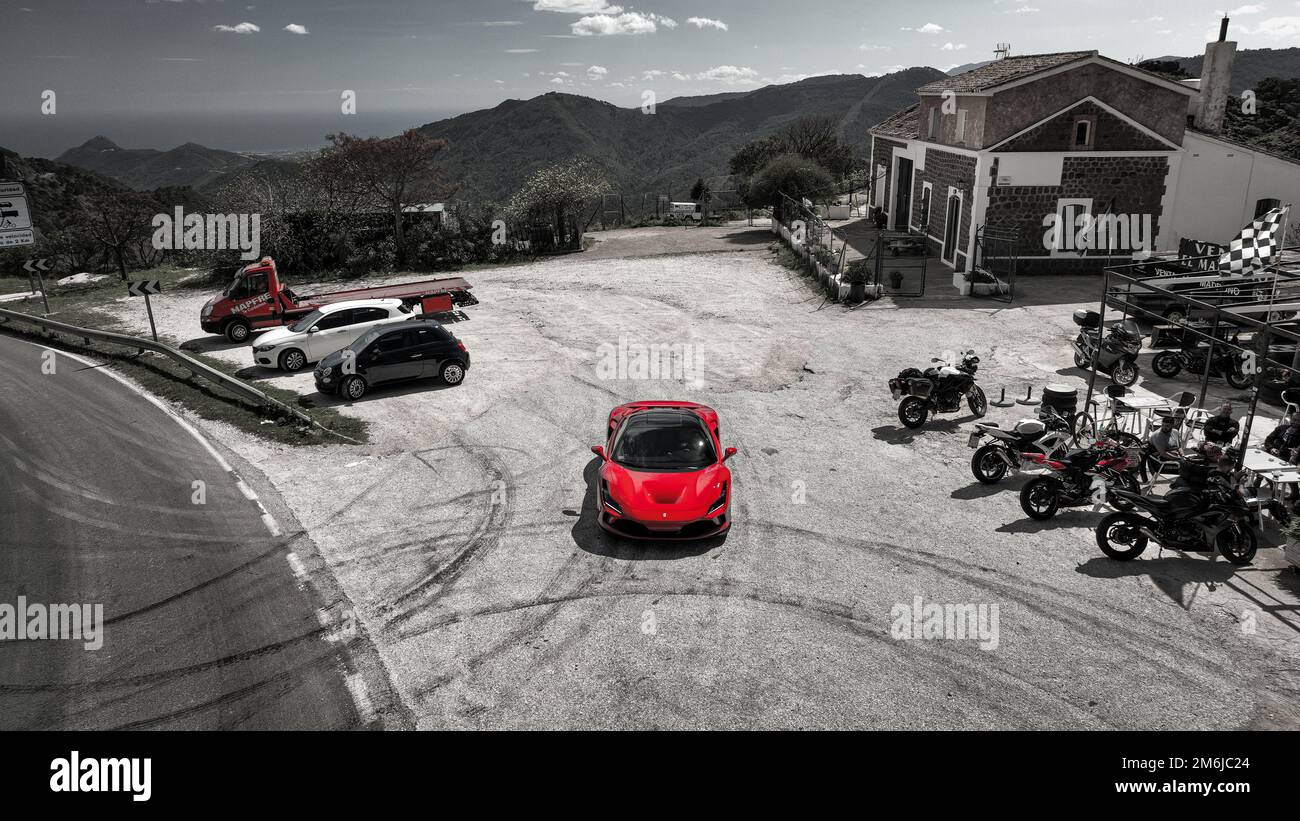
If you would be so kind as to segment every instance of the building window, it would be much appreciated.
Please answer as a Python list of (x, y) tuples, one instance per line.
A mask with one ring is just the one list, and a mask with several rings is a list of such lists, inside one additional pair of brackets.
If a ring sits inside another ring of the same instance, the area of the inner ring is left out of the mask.
[(929, 139), (934, 139), (936, 134), (938, 109), (934, 107), (929, 109), (928, 131), (927, 135)]
[(1072, 150), (1085, 150), (1093, 148), (1095, 144), (1096, 116), (1088, 116), (1074, 117), (1073, 124), (1071, 146)]
[(923, 187), (920, 210), (919, 228), (923, 234), (929, 235), (930, 216), (931, 208), (932, 184), (928, 183), (923, 183)]
[(957, 113), (957, 120), (955, 138), (955, 143), (965, 143), (967, 119), (967, 110), (959, 110)]
[(1276, 199), (1267, 198), (1258, 200), (1256, 205), (1254, 217), (1257, 219), (1271, 210), (1281, 207), (1281, 199)]

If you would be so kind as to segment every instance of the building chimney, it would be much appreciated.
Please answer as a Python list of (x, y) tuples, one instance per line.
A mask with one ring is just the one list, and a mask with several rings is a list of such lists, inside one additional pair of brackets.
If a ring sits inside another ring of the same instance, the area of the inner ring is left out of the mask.
[(1200, 104), (1194, 122), (1196, 128), (1206, 133), (1217, 134), (1221, 132), (1230, 91), (1233, 65), (1237, 43), (1227, 40), (1229, 18), (1225, 16), (1221, 22), (1218, 42), (1207, 43), (1199, 86)]

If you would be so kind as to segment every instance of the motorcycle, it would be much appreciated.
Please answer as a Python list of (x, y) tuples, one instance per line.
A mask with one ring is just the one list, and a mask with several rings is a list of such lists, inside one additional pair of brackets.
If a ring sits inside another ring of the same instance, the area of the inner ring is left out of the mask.
[(1096, 311), (1080, 310), (1074, 313), (1074, 321), (1081, 329), (1073, 343), (1075, 365), (1083, 370), (1091, 368), (1095, 353), (1098, 369), (1108, 374), (1112, 381), (1121, 386), (1128, 387), (1137, 382), (1139, 370), (1136, 360), (1142, 345), (1142, 334), (1135, 322), (1130, 319), (1111, 326), (1105, 337), (1101, 337), (1100, 316)]
[(986, 415), (988, 406), (987, 398), (974, 379), (980, 360), (971, 350), (958, 355), (948, 351), (942, 358), (931, 359), (937, 367), (928, 368), (923, 372), (915, 368), (907, 368), (887, 383), (895, 400), (901, 400), (897, 415), (904, 426), (914, 429), (922, 427), (931, 414), (956, 412), (960, 410), (962, 398), (966, 398), (970, 410), (978, 419)]
[(1130, 470), (1136, 466), (1136, 460), (1129, 450), (1107, 440), (1100, 440), (1089, 447), (1072, 451), (1060, 459), (1053, 459), (1041, 453), (1026, 453), (1022, 456), (1032, 464), (1049, 469), (1051, 474), (1036, 477), (1025, 485), (1020, 494), (1021, 508), (1034, 520), (1049, 520), (1063, 507), (1108, 503), (1122, 510), (1132, 509), (1126, 498), (1117, 496), (1117, 489), (1135, 493), (1139, 492), (1139, 482)]
[(1098, 545), (1108, 557), (1121, 561), (1129, 561), (1141, 555), (1151, 540), (1161, 546), (1189, 552), (1219, 552), (1233, 565), (1246, 565), (1252, 561), (1257, 551), (1257, 539), (1251, 524), (1258, 519), (1258, 503), (1247, 499), (1234, 487), (1211, 484), (1204, 488), (1176, 488), (1163, 497), (1149, 497), (1123, 490), (1116, 490), (1115, 495), (1131, 504), (1135, 508), (1108, 515), (1097, 525), (1096, 536)]
[(980, 483), (995, 484), (1011, 472), (1018, 472), (1022, 463), (1022, 454), (1026, 452), (1040, 453), (1054, 459), (1066, 453), (1075, 437), (1068, 421), (1048, 407), (1040, 411), (1038, 420), (1028, 419), (1020, 421), (1010, 430), (1004, 430), (996, 423), (977, 423), (968, 440), (969, 447), (975, 449), (971, 462), (972, 473)]
[[(1209, 354), (1209, 345), (1198, 344), (1178, 350), (1167, 350), (1156, 354), (1151, 363), (1153, 372), (1164, 378), (1173, 378), (1182, 370), (1197, 374), (1203, 374), (1208, 366), (1212, 374), (1221, 375), (1230, 386), (1239, 390), (1248, 388), (1254, 383), (1254, 377), (1246, 372), (1246, 355), (1235, 350), (1216, 350), (1212, 359)], [(1227, 341), (1235, 344), (1235, 337)]]

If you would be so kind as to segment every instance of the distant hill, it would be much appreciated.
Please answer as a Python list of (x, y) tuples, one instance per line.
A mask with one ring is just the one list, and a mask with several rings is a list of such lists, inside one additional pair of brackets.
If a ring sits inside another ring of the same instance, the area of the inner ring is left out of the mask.
[(995, 61), (980, 61), (957, 66), (946, 72), (948, 76), (955, 76), (988, 65)]
[(166, 187), (206, 187), (234, 172), (253, 165), (256, 160), (236, 153), (210, 148), (190, 142), (167, 151), (152, 149), (123, 149), (104, 136), (96, 136), (82, 145), (67, 151), (56, 158), (57, 162), (96, 172), (137, 190), (149, 190)]
[[(1293, 79), (1300, 77), (1300, 47), (1282, 49), (1247, 49), (1238, 51), (1234, 60), (1231, 92), (1238, 95), (1246, 89), (1255, 89), (1264, 78)], [(1182, 57), (1168, 56), (1155, 59), (1160, 62), (1174, 62), (1192, 77), (1200, 77), (1204, 59), (1202, 55), (1193, 57)]]
[(913, 89), (945, 75), (934, 68), (914, 68), (884, 76), (838, 75), (815, 77), (791, 84), (765, 87), (752, 91), (676, 99), (659, 105), (652, 114), (579, 96), (554, 92), (528, 100), (511, 100), (489, 109), (422, 126), (420, 130), (429, 136), (450, 141), (441, 159), (451, 182), (460, 183), (461, 198), (504, 201), (530, 173), (549, 164), (572, 157), (588, 156), (605, 168), (617, 190), (629, 196), (639, 193), (665, 193), (684, 196), (696, 178), (726, 175), (729, 158), (745, 143), (759, 138), (804, 115), (827, 115), (839, 119), (843, 136), (865, 155), (870, 127), (917, 100)]

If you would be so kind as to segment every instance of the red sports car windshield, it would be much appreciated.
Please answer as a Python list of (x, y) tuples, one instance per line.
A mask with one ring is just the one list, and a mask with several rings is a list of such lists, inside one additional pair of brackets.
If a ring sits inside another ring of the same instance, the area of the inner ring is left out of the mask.
[(699, 470), (716, 463), (717, 458), (711, 435), (698, 417), (689, 413), (652, 411), (635, 414), (625, 422), (616, 441), (611, 458), (617, 464), (628, 469), (665, 472)]

